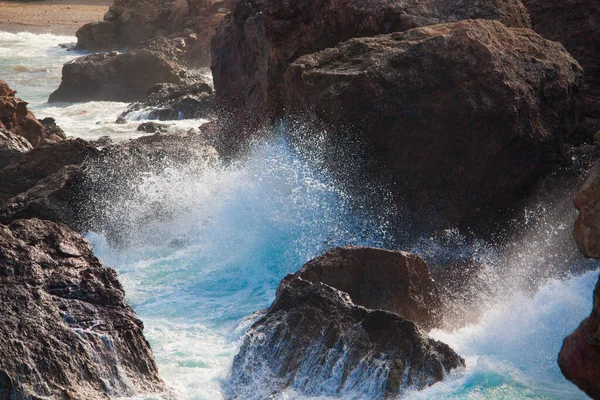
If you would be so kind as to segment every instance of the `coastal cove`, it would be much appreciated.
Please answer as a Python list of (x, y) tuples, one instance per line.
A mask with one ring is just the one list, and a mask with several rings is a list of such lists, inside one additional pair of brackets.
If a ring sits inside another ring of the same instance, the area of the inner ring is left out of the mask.
[[(16, 127), (0, 121), (0, 280), (17, 288), (0, 294), (17, 299), (9, 319), (19, 330), (26, 311), (50, 315), (40, 326), (55, 336), (39, 343), (77, 339), (58, 359), (79, 348), (70, 370), (45, 379), (43, 347), (27, 349), (31, 337), (17, 338), (0, 328), (0, 341), (25, 360), (0, 361), (0, 400), (29, 398), (149, 400), (516, 399), (573, 400), (593, 398), (593, 384), (572, 372), (575, 350), (561, 347), (585, 319), (594, 332), (600, 296), (600, 230), (596, 224), (600, 175), (592, 78), (586, 75), (593, 61), (530, 30), (532, 7), (510, 0), (500, 10), (473, 5), (450, 14), (442, 1), (406, 19), (402, 8), (390, 5), (385, 18), (353, 5), (317, 17), (313, 13), (324, 0), (303, 0), (296, 11), (265, 2), (189, 1), (186, 11), (148, 7), (147, 14), (158, 13), (161, 27), (142, 37), (156, 20), (130, 18), (127, 3), (117, 0), (102, 22), (87, 24), (78, 35), (0, 29), (0, 77), (16, 94), (0, 96), (0, 106), (26, 101), (27, 118), (39, 119), (40, 143), (31, 143), (31, 123)], [(64, 382), (78, 382), (71, 392)], [(352, 35), (344, 24), (357, 25)]]

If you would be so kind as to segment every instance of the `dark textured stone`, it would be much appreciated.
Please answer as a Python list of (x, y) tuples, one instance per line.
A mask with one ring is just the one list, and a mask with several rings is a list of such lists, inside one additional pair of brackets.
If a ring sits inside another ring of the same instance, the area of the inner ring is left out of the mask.
[(65, 226), (35, 219), (16, 221), (6, 226), (0, 224), (0, 300), (3, 306), (0, 310), (0, 399), (23, 399), (51, 398), (62, 399), (106, 399), (118, 396), (130, 396), (136, 393), (160, 392), (164, 390), (149, 346), (142, 333), (143, 326), (125, 300), (124, 293), (114, 270), (103, 266), (92, 253), (91, 245), (79, 235), (73, 233)]
[[(372, 162), (371, 179), (389, 184), (398, 204), (421, 216), (419, 223), (437, 228), (454, 227), (508, 207), (524, 195), (534, 182), (560, 162), (565, 152), (563, 144), (575, 121), (576, 96), (582, 80), (582, 69), (561, 45), (544, 39), (529, 29), (508, 28), (497, 21), (470, 20), (412, 29), (405, 32), (351, 40), (318, 53), (301, 57), (287, 70), (285, 82), (287, 111), (293, 113), (315, 115), (321, 121), (340, 129), (333, 130), (343, 141), (348, 132), (355, 133)], [(336, 158), (332, 156), (326, 160), (338, 170), (347, 169), (347, 163), (335, 166)]]
[(424, 260), (415, 254), (397, 251), (359, 247), (344, 247), (331, 250), (304, 265), (294, 276), (316, 283), (321, 282), (349, 294), (354, 304), (371, 309), (380, 309), (392, 312), (415, 323), (426, 330), (439, 324), (441, 303), (437, 287)]
[(232, 398), (266, 398), (289, 387), (311, 396), (324, 396), (386, 398), (401, 395), (406, 388), (422, 389), (443, 379), (450, 370), (464, 366), (464, 360), (445, 344), (428, 338), (415, 324), (393, 313), (380, 310), (369, 310), (353, 304), (348, 294), (321, 283), (315, 283), (290, 275), (280, 283), (275, 301), (262, 317), (248, 330), (239, 353), (234, 359), (228, 396)]
[(511, 27), (529, 27), (529, 17), (525, 8), (519, 0), (498, 1), (492, 0), (457, 1), (451, 0), (347, 0), (343, 1), (325, 0), (302, 0), (293, 2), (277, 0), (238, 0), (233, 2), (232, 12), (225, 17), (212, 41), (212, 66), (218, 103), (222, 106), (246, 113), (249, 118), (259, 119), (283, 112), (283, 76), (289, 65), (300, 56), (322, 50), (354, 37), (362, 37), (407, 30), (415, 27), (473, 18), (496, 19)]
[(160, 52), (145, 49), (120, 54), (115, 52), (100, 54), (93, 54), (76, 59), (64, 65), (61, 86), (50, 95), (49, 102), (122, 101), (126, 102), (143, 100), (147, 98), (148, 90), (158, 83), (180, 83), (184, 74), (179, 66)]

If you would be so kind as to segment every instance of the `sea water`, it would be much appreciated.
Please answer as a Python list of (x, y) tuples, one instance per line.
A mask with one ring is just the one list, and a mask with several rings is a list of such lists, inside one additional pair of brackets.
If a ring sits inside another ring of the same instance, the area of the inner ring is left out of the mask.
[[(389, 246), (395, 241), (387, 226), (396, 223), (395, 209), (357, 210), (346, 193), (310, 162), (299, 156), (283, 136), (274, 134), (272, 138), (254, 144), (249, 154), (240, 161), (226, 165), (203, 164), (201, 160), (180, 168), (168, 168), (136, 180), (136, 195), (117, 199), (113, 218), (120, 218), (125, 240), (117, 247), (106, 240), (105, 232), (89, 232), (87, 236), (101, 260), (118, 271), (129, 301), (145, 325), (145, 334), (151, 344), (161, 375), (178, 399), (222, 399), (231, 363), (245, 332), (255, 317), (255, 312), (269, 306), (281, 278), (301, 267), (306, 261), (337, 245)], [(492, 288), (486, 296), (472, 293), (478, 304), (472, 316), (452, 329), (431, 331), (431, 336), (447, 343), (467, 360), (467, 368), (452, 372), (444, 381), (425, 390), (407, 394), (408, 399), (586, 399), (585, 395), (562, 376), (555, 361), (563, 339), (591, 312), (593, 288), (598, 276), (597, 262), (583, 260), (575, 248), (570, 233), (575, 210), (555, 204), (533, 204), (530, 210), (539, 216), (530, 226), (525, 226), (515, 243), (503, 246), (469, 241), (453, 230), (434, 237), (418, 238), (399, 247), (421, 253), (427, 260), (456, 256), (484, 264), (481, 280)], [(118, 141), (137, 136), (137, 120), (118, 125), (114, 122), (127, 104), (111, 102), (47, 105), (46, 98), (59, 85), (61, 65), (84, 53), (70, 52), (57, 45), (75, 41), (70, 37), (0, 32), (0, 79), (6, 80), (30, 106), (39, 118), (52, 115), (69, 136), (93, 139), (107, 135)], [(147, 220), (158, 204), (170, 211), (167, 218)], [(185, 129), (201, 125), (202, 120), (173, 123), (173, 128)], [(289, 391), (276, 398), (303, 399), (301, 394)], [(358, 390), (350, 398), (369, 398)], [(564, 193), (563, 204), (572, 194)], [(258, 391), (254, 398), (264, 398)]]

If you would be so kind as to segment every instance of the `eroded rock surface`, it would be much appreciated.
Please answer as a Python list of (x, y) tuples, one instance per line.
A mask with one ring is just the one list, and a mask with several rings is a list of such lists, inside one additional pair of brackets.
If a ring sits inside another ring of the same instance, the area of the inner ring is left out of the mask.
[(149, 346), (142, 333), (143, 326), (125, 300), (123, 290), (113, 269), (104, 267), (92, 253), (91, 245), (79, 235), (73, 233), (66, 226), (32, 219), (15, 221), (9, 225), (0, 225), (0, 300), (4, 306), (0, 310), (0, 397), (4, 399), (48, 398), (105, 399), (142, 393), (163, 391), (164, 386), (160, 378)]
[(396, 396), (408, 388), (422, 389), (443, 379), (450, 370), (464, 366), (464, 360), (445, 344), (428, 338), (417, 325), (393, 313), (380, 310), (371, 310), (355, 305), (348, 294), (321, 283), (315, 283), (290, 275), (280, 283), (275, 301), (262, 317), (249, 329), (239, 353), (234, 360), (228, 395), (234, 398), (266, 398), (289, 387), (312, 396), (330, 395), (344, 397), (358, 396), (373, 398), (386, 398)]
[(481, 0), (462, 2), (443, 0), (418, 1), (414, 0), (389, 1), (385, 0), (350, 0), (344, 1), (322, 0), (305, 0), (293, 2), (283, 2), (279, 0), (256, 1), (234, 0), (232, 11), (218, 28), (212, 43), (212, 67), (218, 100), (221, 105), (246, 112), (249, 117), (264, 116), (281, 113), (283, 104), (282, 93), (283, 75), (290, 64), (300, 56), (322, 50), (354, 37), (361, 37), (407, 30), (415, 27), (473, 18), (495, 19), (514, 27), (529, 27), (529, 18), (525, 8), (519, 0), (502, 1), (490, 0)]
[(97, 153), (97, 150), (86, 142), (80, 139), (63, 141), (55, 144), (50, 144), (42, 146), (27, 152), (14, 154), (7, 165), (0, 167), (0, 174), (0, 206), (3, 206), (7, 200), (29, 190), (45, 178), (55, 174), (64, 167), (70, 165), (79, 165), (89, 157)]
[(321, 52), (301, 57), (287, 70), (285, 82), (287, 111), (314, 115), (321, 121), (344, 128), (337, 131), (342, 138), (348, 132), (355, 133), (363, 143), (369, 158), (374, 161), (372, 179), (386, 180), (400, 205), (407, 204), (413, 213), (424, 213), (423, 221), (442, 228), (468, 222), (480, 215), (510, 206), (539, 178), (562, 159), (564, 139), (575, 121), (576, 96), (582, 81), (582, 69), (559, 43), (550, 42), (528, 29), (509, 28), (496, 21), (470, 20), (413, 29), (405, 32), (351, 40)]
[(76, 59), (63, 66), (62, 81), (58, 89), (50, 95), (49, 102), (123, 101), (124, 102), (137, 101), (146, 99), (150, 88), (159, 83), (181, 83), (184, 73), (180, 66), (161, 52), (145, 49), (123, 53), (114, 52), (93, 54)]
[(188, 43), (186, 60), (192, 61), (197, 65), (210, 66), (210, 40), (219, 24), (230, 8), (230, 0), (223, 0), (115, 0), (102, 21), (86, 24), (76, 32), (78, 40), (76, 48), (97, 51), (136, 47), (148, 40), (167, 36), (187, 30), (193, 33), (193, 40)]
[(417, 324), (421, 327), (427, 329), (439, 324), (441, 302), (437, 287), (424, 260), (415, 254), (405, 252), (359, 247), (344, 247), (331, 250), (304, 265), (295, 275), (314, 283), (321, 282), (349, 294), (354, 304), (371, 309), (380, 309), (392, 312)]

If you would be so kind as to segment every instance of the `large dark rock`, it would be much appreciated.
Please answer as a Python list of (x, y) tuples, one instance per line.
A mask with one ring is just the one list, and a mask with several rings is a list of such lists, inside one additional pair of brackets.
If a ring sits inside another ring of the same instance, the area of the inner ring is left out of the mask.
[(161, 52), (147, 49), (141, 49), (120, 54), (115, 52), (100, 54), (93, 54), (76, 59), (64, 65), (62, 73), (62, 81), (58, 89), (50, 95), (49, 102), (121, 101), (125, 102), (138, 101), (147, 99), (149, 89), (159, 83), (181, 83), (184, 73), (180, 66)]
[(50, 144), (42, 146), (25, 153), (19, 153), (12, 156), (9, 163), (0, 169), (0, 204), (1, 208), (7, 200), (29, 190), (45, 178), (55, 174), (64, 167), (70, 165), (79, 165), (89, 157), (97, 153), (97, 150), (86, 142), (80, 139), (63, 141), (55, 144)]
[(407, 389), (422, 389), (443, 379), (450, 370), (464, 366), (464, 361), (447, 345), (428, 338), (417, 325), (393, 313), (380, 310), (370, 310), (353, 304), (349, 295), (325, 284), (315, 283), (290, 275), (281, 282), (274, 302), (266, 312), (247, 332), (242, 346), (233, 363), (228, 394), (229, 398), (266, 398), (289, 388), (311, 396), (325, 396), (383, 398), (397, 396)]
[(255, 118), (277, 114), (283, 110), (282, 91), (283, 75), (290, 64), (300, 56), (322, 50), (354, 37), (361, 37), (407, 30), (415, 27), (471, 18), (495, 19), (514, 27), (529, 27), (529, 19), (526, 9), (519, 0), (498, 1), (494, 0), (479, 0), (464, 2), (445, 0), (429, 0), (425, 1), (409, 0), (348, 0), (344, 1), (324, 0), (304, 0), (292, 2), (283, 2), (279, 0), (239, 0), (234, 2), (232, 11), (219, 27), (212, 43), (212, 67), (218, 101), (223, 106), (240, 110)]
[[(301, 57), (289, 67), (285, 77), (286, 107), (289, 112), (315, 115), (321, 121), (340, 129), (334, 130), (343, 143), (348, 132), (356, 135), (366, 150), (368, 159), (373, 161), (371, 179), (382, 180), (389, 184), (398, 204), (405, 205), (414, 213), (425, 215), (424, 222), (434, 227), (446, 227), (468, 222), (487, 213), (511, 206), (537, 180), (561, 160), (565, 135), (574, 124), (576, 96), (582, 80), (582, 69), (560, 44), (543, 39), (532, 30), (509, 28), (496, 21), (470, 20), (413, 29), (405, 32), (351, 40), (318, 53)], [(342, 170), (348, 166), (338, 164), (334, 169)], [(328, 161), (334, 165), (337, 159), (333, 155)]]
[(124, 293), (114, 270), (103, 266), (92, 253), (91, 245), (80, 236), (71, 232), (66, 226), (34, 219), (16, 221), (7, 226), (0, 225), (0, 299), (3, 305), (0, 312), (0, 398), (5, 399), (35, 399), (39, 398), (74, 399), (105, 399), (142, 393), (163, 391), (164, 386), (160, 378), (149, 346), (142, 333), (143, 326), (125, 300)]
[(523, 0), (530, 12), (533, 29), (546, 38), (562, 43), (566, 48), (578, 61), (585, 70), (586, 80), (584, 91), (585, 97), (582, 111), (585, 116), (597, 118), (600, 113), (600, 54), (598, 50), (600, 46), (600, 35), (599, 22), (600, 14), (600, 2), (596, 1), (576, 0)]
[(35, 117), (32, 112), (27, 109), (28, 103), (20, 99), (15, 97), (16, 91), (11, 89), (5, 82), (0, 80), (0, 129), (4, 129), (9, 131), (28, 140), (33, 147), (48, 143), (54, 143), (64, 139), (64, 134), (58, 134), (58, 131), (48, 129), (39, 121)]
[(81, 223), (80, 215), (86, 211), (80, 209), (79, 201), (83, 195), (82, 190), (85, 177), (82, 165), (68, 165), (51, 175), (39, 181), (30, 189), (7, 200), (0, 209), (0, 222), (5, 224), (18, 219), (37, 218), (50, 221), (64, 223), (77, 232), (82, 232), (86, 229)]
[(600, 399), (600, 289), (600, 278), (594, 292), (592, 313), (572, 334), (565, 338), (561, 351), (558, 358), (558, 363), (564, 376), (575, 384), (593, 399)]
[(441, 302), (437, 287), (424, 260), (417, 255), (405, 252), (359, 247), (343, 247), (331, 250), (304, 265), (295, 275), (296, 276), (314, 283), (321, 282), (349, 294), (354, 304), (371, 309), (380, 309), (392, 312), (427, 329), (439, 324)]

